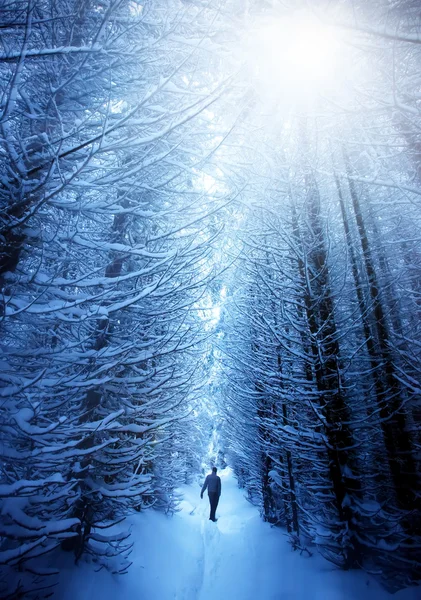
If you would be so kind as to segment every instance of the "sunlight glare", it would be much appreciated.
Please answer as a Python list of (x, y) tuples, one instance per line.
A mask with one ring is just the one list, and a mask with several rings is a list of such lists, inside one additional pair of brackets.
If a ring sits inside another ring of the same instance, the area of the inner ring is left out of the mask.
[(329, 85), (333, 85), (340, 49), (339, 40), (334, 29), (307, 15), (296, 15), (292, 17), (274, 18), (260, 23), (258, 27), (248, 32), (246, 44), (246, 61), (256, 81), (256, 85), (261, 94), (296, 96), (305, 92), (318, 92)]

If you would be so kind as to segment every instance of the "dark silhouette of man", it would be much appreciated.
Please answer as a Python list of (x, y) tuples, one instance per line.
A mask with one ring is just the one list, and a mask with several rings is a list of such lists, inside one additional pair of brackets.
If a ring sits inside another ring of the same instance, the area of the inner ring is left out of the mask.
[(215, 516), (216, 509), (218, 505), (220, 494), (221, 496), (221, 480), (219, 476), (217, 476), (217, 467), (212, 467), (212, 473), (207, 476), (201, 490), (201, 497), (203, 500), (203, 495), (206, 489), (208, 489), (208, 493), (210, 505), (210, 515), (209, 520), (216, 522), (217, 520)]

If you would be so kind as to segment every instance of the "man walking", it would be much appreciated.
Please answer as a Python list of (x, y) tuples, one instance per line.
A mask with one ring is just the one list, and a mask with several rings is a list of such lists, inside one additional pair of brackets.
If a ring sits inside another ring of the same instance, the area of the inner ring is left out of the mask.
[(216, 522), (217, 520), (215, 516), (216, 509), (218, 505), (220, 494), (221, 496), (221, 480), (219, 476), (217, 476), (217, 467), (212, 467), (212, 473), (207, 476), (201, 490), (201, 497), (203, 500), (203, 495), (206, 489), (208, 489), (208, 493), (210, 505), (210, 515), (209, 520)]

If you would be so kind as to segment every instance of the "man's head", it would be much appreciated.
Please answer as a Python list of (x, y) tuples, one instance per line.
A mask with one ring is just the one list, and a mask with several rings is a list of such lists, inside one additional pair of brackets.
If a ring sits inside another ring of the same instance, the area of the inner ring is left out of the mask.
[(216, 474), (217, 472), (217, 468), (215, 467), (212, 468), (212, 473)]

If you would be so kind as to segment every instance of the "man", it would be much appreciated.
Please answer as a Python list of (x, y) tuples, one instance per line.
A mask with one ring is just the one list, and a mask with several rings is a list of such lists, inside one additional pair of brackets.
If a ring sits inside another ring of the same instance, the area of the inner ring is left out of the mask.
[(219, 476), (217, 476), (217, 467), (212, 467), (212, 473), (207, 476), (201, 490), (201, 497), (203, 500), (203, 495), (206, 489), (208, 489), (208, 493), (210, 505), (210, 515), (209, 520), (216, 522), (217, 520), (215, 516), (216, 509), (218, 505), (220, 494), (221, 496), (221, 480)]

